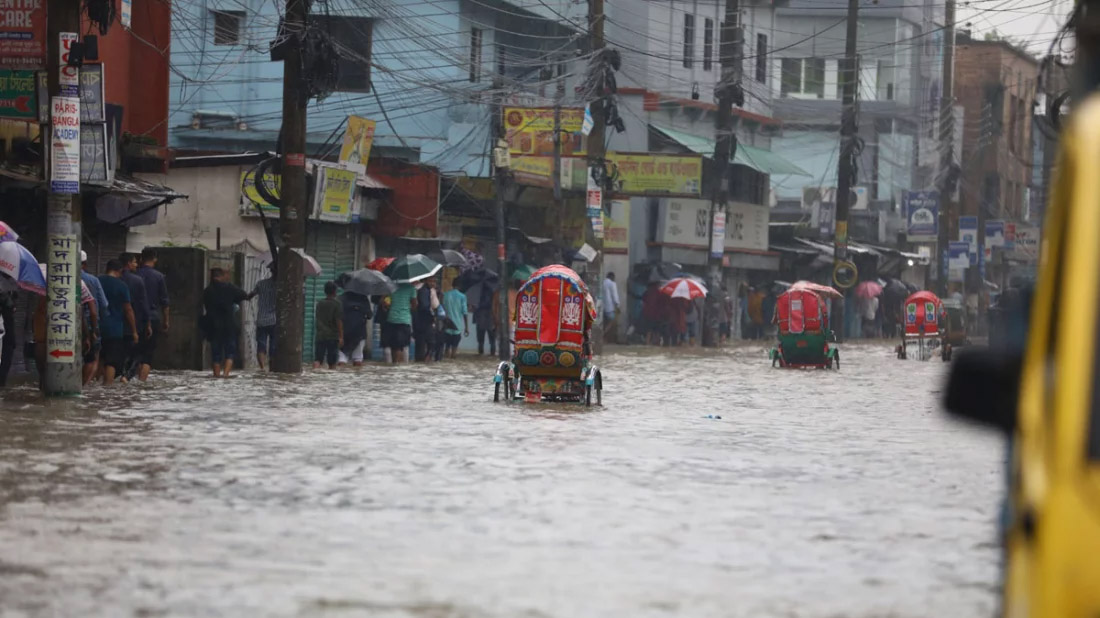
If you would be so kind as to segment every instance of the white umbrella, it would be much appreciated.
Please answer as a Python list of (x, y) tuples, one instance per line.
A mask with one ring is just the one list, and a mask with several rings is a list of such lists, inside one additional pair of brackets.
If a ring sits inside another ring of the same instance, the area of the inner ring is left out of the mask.
[(704, 297), (708, 294), (708, 290), (703, 283), (694, 280), (686, 277), (680, 277), (671, 280), (661, 286), (660, 292), (674, 298), (694, 299)]
[[(298, 254), (303, 259), (303, 271), (306, 276), (319, 276), (322, 272), (322, 268), (316, 259), (309, 255), (302, 249), (295, 248), (291, 250)], [(258, 256), (259, 261), (264, 265), (270, 264), (272, 260), (272, 256), (270, 252), (264, 252)]]

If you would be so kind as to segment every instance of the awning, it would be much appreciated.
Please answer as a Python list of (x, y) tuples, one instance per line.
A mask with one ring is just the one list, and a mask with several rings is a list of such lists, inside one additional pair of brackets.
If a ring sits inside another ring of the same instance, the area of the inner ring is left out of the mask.
[[(777, 175), (795, 175), (812, 177), (812, 175), (793, 163), (769, 150), (738, 143), (733, 158), (734, 163), (744, 165), (764, 174)], [(713, 157), (715, 146), (715, 141), (651, 123), (652, 127), (691, 151), (709, 157)]]
[(392, 189), (379, 180), (365, 173), (359, 176), (357, 180), (356, 185), (362, 189), (375, 190), (391, 191)]
[(778, 251), (784, 253), (789, 253), (799, 255), (814, 256), (820, 253), (817, 249), (808, 248), (804, 246), (799, 246), (783, 243), (769, 243), (769, 249), (773, 251)]
[(97, 218), (102, 221), (128, 226), (147, 225), (155, 224), (157, 220), (157, 208), (175, 200), (189, 197), (165, 186), (134, 177), (117, 174), (109, 186), (83, 185), (88, 191), (100, 194), (95, 203)]
[[(833, 245), (813, 241), (801, 238), (795, 238), (795, 240), (807, 246), (815, 249), (823, 254), (830, 256), (834, 255), (835, 249)], [(847, 248), (850, 253), (861, 255), (873, 255), (877, 256), (881, 254), (872, 248), (850, 241)]]

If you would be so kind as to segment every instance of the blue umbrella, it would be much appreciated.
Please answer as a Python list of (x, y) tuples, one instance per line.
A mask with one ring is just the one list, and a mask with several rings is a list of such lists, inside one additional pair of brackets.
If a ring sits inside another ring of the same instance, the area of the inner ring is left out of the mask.
[(0, 242), (0, 274), (6, 275), (17, 282), (20, 287), (35, 292), (44, 293), (46, 286), (46, 281), (35, 257), (27, 248), (16, 242)]

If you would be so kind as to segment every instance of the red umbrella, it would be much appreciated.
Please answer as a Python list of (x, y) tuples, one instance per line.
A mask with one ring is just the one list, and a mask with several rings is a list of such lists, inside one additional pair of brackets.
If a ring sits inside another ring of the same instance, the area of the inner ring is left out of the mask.
[(809, 281), (798, 281), (791, 285), (790, 290), (808, 290), (820, 294), (837, 298), (843, 298), (843, 295), (839, 291), (832, 287), (814, 283)]
[(883, 291), (883, 286), (875, 281), (868, 280), (858, 284), (855, 291), (857, 297), (868, 299), (875, 298), (881, 295)]
[(694, 299), (704, 297), (708, 294), (707, 288), (702, 284), (686, 277), (679, 277), (671, 280), (661, 286), (660, 292), (673, 298), (677, 298)]
[(366, 268), (378, 271), (382, 271), (392, 263), (397, 258), (391, 257), (380, 257), (366, 264)]

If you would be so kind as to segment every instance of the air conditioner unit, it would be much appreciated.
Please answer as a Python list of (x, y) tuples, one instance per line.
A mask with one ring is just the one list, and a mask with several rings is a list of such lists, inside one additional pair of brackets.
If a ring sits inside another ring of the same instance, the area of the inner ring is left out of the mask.
[(815, 210), (820, 203), (835, 203), (836, 190), (835, 187), (804, 187), (802, 194), (802, 199), (801, 206), (803, 210)]
[(851, 188), (851, 195), (849, 204), (851, 210), (867, 210), (869, 205), (869, 194), (868, 187), (862, 186), (857, 186)]

